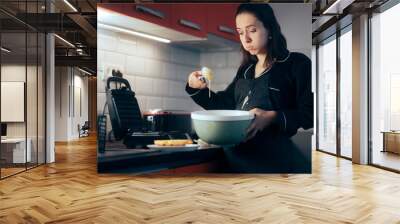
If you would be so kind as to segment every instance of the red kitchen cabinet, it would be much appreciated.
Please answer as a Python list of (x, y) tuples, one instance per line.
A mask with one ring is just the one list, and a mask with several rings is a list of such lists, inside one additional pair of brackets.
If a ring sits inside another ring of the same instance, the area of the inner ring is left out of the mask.
[(209, 4), (207, 8), (207, 31), (216, 35), (238, 42), (240, 41), (239, 37), (236, 30), (235, 16), (236, 10), (239, 4), (235, 4), (229, 3), (231, 4)]
[(209, 173), (216, 172), (218, 165), (218, 163), (216, 162), (207, 162), (209, 163), (204, 163), (200, 164), (192, 165), (184, 167), (176, 168), (174, 174), (192, 174)]
[(172, 5), (168, 4), (152, 4), (150, 3), (142, 4), (120, 3), (118, 4), (101, 4), (100, 7), (114, 11), (122, 14), (140, 19), (156, 24), (166, 27), (171, 27), (171, 9)]
[[(236, 29), (235, 16), (236, 11), (239, 4), (230, 3), (228, 4), (214, 4), (210, 3), (206, 4), (187, 3), (173, 4), (151, 3), (141, 4), (122, 3), (116, 4), (104, 3), (99, 5), (100, 7), (114, 11), (122, 14), (149, 22), (186, 34), (202, 38), (206, 38), (208, 33), (210, 33), (236, 42), (240, 42)], [(147, 34), (149, 29), (144, 29)]]
[(219, 163), (217, 161), (213, 161), (211, 162), (203, 163), (199, 164), (191, 165), (177, 168), (160, 171), (154, 174), (193, 174), (210, 173), (217, 172), (218, 170)]
[(171, 11), (172, 15), (171, 24), (171, 28), (179, 31), (199, 37), (205, 38), (207, 35), (207, 20), (206, 22), (207, 9), (206, 5), (202, 4), (173, 4)]

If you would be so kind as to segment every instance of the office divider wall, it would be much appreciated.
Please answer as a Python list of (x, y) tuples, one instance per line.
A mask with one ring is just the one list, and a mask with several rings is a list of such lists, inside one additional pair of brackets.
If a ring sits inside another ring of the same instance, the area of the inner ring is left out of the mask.
[[(20, 19), (28, 13), (36, 13), (43, 12), (42, 6), (44, 1), (7, 1), (1, 1), (0, 6), (0, 40), (1, 50), (0, 63), (1, 71), (0, 75), (1, 87), (0, 99), (1, 103), (0, 108), (1, 113), (2, 135), (0, 147), (0, 179), (4, 178), (37, 166), (45, 162), (45, 60), (45, 34), (23, 22)], [(7, 11), (8, 7), (16, 7), (21, 13), (14, 14)]]

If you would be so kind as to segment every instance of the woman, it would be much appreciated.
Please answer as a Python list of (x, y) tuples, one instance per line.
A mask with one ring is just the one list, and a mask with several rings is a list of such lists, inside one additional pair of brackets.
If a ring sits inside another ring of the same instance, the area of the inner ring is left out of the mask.
[(313, 127), (313, 98), (311, 90), (311, 60), (303, 54), (288, 51), (286, 41), (281, 31), (272, 9), (268, 4), (240, 4), (236, 14), (236, 23), (237, 31), (240, 37), (243, 60), (234, 79), (225, 90), (216, 93), (212, 92), (210, 99), (207, 84), (200, 79), (201, 75), (200, 71), (193, 72), (189, 75), (186, 90), (195, 102), (207, 110), (214, 109), (225, 109), (248, 110), (256, 115), (248, 130), (248, 137), (245, 141), (233, 149), (225, 151), (227, 160), (230, 165), (230, 172), (247, 172), (278, 173), (310, 172), (311, 162), (304, 158), (297, 148), (291, 143), (290, 137), (294, 135), (300, 127), (307, 129)]

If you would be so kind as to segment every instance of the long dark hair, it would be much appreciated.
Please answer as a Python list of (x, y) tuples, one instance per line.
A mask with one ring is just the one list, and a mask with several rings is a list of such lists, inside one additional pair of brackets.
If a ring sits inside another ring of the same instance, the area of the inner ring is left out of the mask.
[[(282, 60), (287, 57), (289, 52), (287, 48), (287, 43), (285, 38), (281, 31), (280, 26), (274, 14), (273, 10), (269, 4), (262, 3), (264, 4), (242, 4), (238, 7), (235, 18), (242, 13), (249, 13), (253, 15), (260, 21), (261, 21), (265, 28), (269, 32), (269, 37), (267, 37), (268, 43), (266, 47), (267, 57), (265, 63), (277, 60)], [(243, 57), (242, 61), (242, 65), (250, 63), (257, 62), (257, 57), (252, 55), (248, 52), (241, 45), (241, 50)]]

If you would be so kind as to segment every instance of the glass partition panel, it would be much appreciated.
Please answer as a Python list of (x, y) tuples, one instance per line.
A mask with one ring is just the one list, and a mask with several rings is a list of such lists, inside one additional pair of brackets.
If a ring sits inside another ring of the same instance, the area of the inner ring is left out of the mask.
[(27, 89), (26, 99), (27, 107), (27, 140), (27, 149), (31, 151), (29, 160), (27, 164), (28, 168), (32, 167), (37, 166), (38, 162), (38, 145), (37, 141), (38, 123), (37, 114), (38, 104), (37, 100), (38, 98), (38, 81), (37, 83), (38, 77), (38, 34), (35, 32), (28, 32), (27, 35), (28, 40), (27, 42), (28, 44), (27, 49), (28, 47), (27, 78), (27, 83), (26, 81)]
[(332, 153), (336, 153), (336, 90), (336, 37), (334, 36), (326, 42), (320, 45), (318, 49), (318, 119), (318, 148), (321, 150)]
[(46, 117), (45, 110), (45, 95), (46, 91), (45, 76), (45, 69), (46, 61), (45, 63), (46, 58), (45, 45), (46, 44), (45, 35), (39, 32), (38, 51), (38, 74), (37, 78), (38, 86), (37, 85), (38, 91), (38, 103), (37, 107), (38, 121), (38, 125), (37, 129), (38, 129), (37, 143), (38, 147), (38, 164), (44, 164), (46, 156), (45, 147), (45, 115)]
[(352, 157), (352, 38), (351, 25), (340, 38), (340, 102), (340, 114), (341, 130), (340, 134), (341, 144), (340, 148), (341, 152), (341, 155), (350, 158)]
[[(0, 35), (1, 55), (0, 59), (1, 103), (0, 109), (1, 113), (1, 134), (2, 136), (0, 148), (0, 178), (6, 177), (36, 166), (45, 163), (45, 94), (46, 91), (45, 78), (46, 51), (45, 48), (46, 43), (45, 34), (33, 27), (37, 24), (39, 17), (35, 15), (39, 13), (44, 13), (46, 9), (44, 0), (36, 0), (34, 1), (0, 1), (0, 7), (5, 10), (0, 11)], [(28, 18), (30, 25), (24, 23)]]
[(1, 144), (1, 175), (4, 177), (20, 172), (26, 169), (26, 162), (31, 162), (31, 152), (26, 140), (26, 98), (26, 83), (27, 67), (26, 63), (27, 59), (27, 50), (26, 45), (27, 37), (25, 32), (3, 32), (1, 35), (1, 42), (2, 48), (7, 50), (1, 50), (1, 107), (1, 121), (3, 129)]

